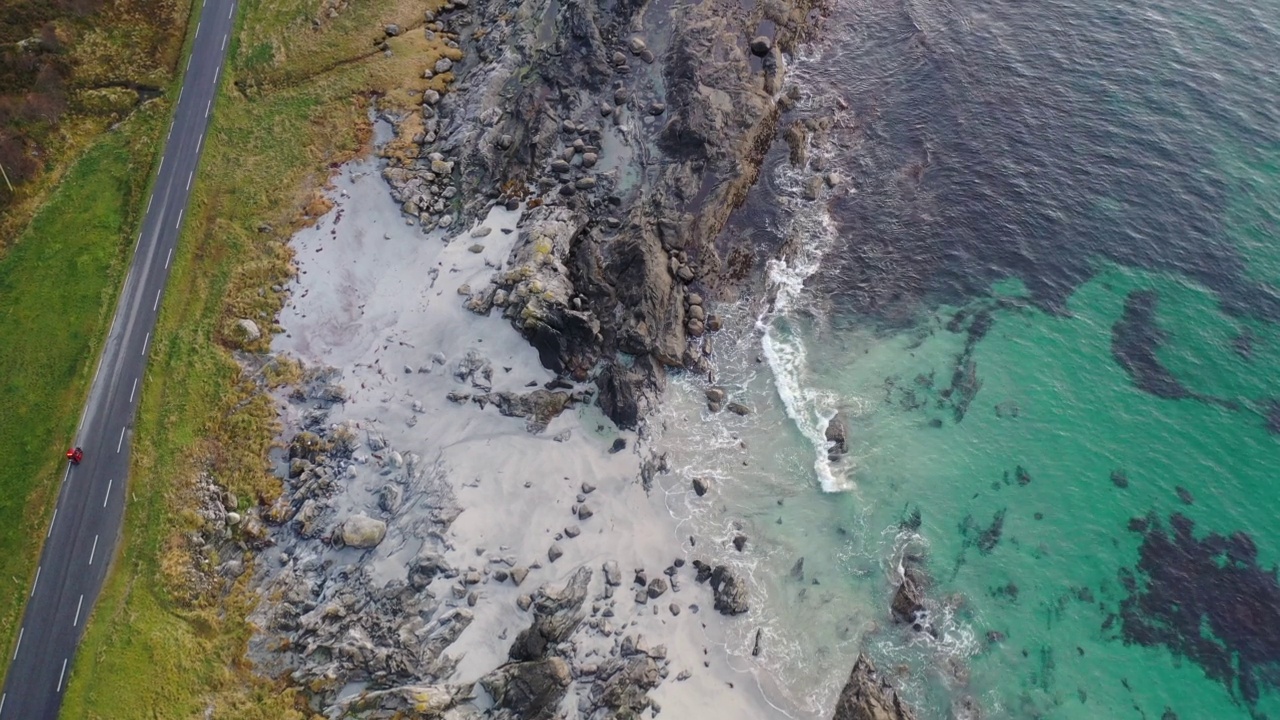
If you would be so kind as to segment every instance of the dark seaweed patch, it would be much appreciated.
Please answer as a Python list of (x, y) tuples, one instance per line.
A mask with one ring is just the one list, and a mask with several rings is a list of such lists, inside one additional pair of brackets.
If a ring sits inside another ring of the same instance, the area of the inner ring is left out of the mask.
[(1119, 571), (1120, 582), (1130, 594), (1119, 604), (1123, 641), (1146, 646), (1161, 646), (1198, 664), (1207, 676), (1218, 681), (1250, 707), (1256, 705), (1263, 685), (1275, 687), (1280, 676), (1280, 582), (1275, 569), (1258, 566), (1256, 547), (1251, 537), (1240, 531), (1229, 536), (1213, 533), (1197, 539), (1193, 521), (1179, 513), (1169, 517), (1167, 527), (1152, 513), (1141, 530), (1129, 525), (1143, 536), (1136, 567)]
[(1194, 502), (1194, 498), (1190, 491), (1181, 486), (1176, 486), (1175, 491), (1180, 501), (1187, 505), (1192, 505)]
[(1032, 478), (1029, 472), (1022, 466), (1018, 465), (1015, 470), (1015, 476), (1017, 483), (1021, 486), (1025, 486), (1031, 483)]
[(1124, 470), (1120, 469), (1111, 470), (1110, 478), (1112, 482), (1117, 488), (1126, 489), (1129, 485), (1129, 480)]
[(994, 549), (1001, 539), (1004, 519), (1007, 510), (1003, 507), (994, 514), (991, 524), (984, 528), (979, 527), (970, 515), (965, 517), (960, 527), (961, 533), (966, 539), (965, 546), (976, 545), (981, 553), (988, 554)]
[(1280, 400), (1272, 399), (1265, 402), (1265, 427), (1270, 435), (1280, 435)]
[(1166, 339), (1166, 335), (1157, 325), (1156, 312), (1159, 296), (1154, 290), (1138, 290), (1127, 294), (1122, 317), (1113, 325), (1111, 349), (1114, 358), (1125, 370), (1139, 389), (1161, 398), (1176, 399), (1191, 397), (1190, 393), (1157, 358), (1156, 352)]

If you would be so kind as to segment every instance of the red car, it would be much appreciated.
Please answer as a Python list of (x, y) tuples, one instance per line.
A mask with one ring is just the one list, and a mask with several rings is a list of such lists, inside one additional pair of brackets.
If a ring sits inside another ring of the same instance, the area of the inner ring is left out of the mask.
[(80, 463), (83, 457), (83, 450), (79, 447), (75, 447), (66, 451), (66, 457), (72, 464), (77, 465)]

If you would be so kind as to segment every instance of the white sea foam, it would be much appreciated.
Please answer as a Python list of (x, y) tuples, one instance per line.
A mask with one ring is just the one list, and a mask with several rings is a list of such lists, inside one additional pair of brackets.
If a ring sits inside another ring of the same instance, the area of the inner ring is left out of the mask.
[[(772, 303), (755, 322), (761, 334), (763, 353), (774, 375), (776, 388), (787, 414), (814, 448), (813, 469), (824, 492), (838, 492), (852, 489), (853, 483), (847, 476), (847, 469), (839, 467), (829, 459), (830, 442), (824, 437), (827, 426), (838, 410), (838, 396), (806, 384), (809, 371), (808, 356), (803, 337), (794, 323), (797, 314), (803, 312), (803, 297), (807, 280), (820, 269), (822, 258), (836, 240), (836, 226), (825, 206), (815, 203), (803, 205), (797, 202), (786, 233), (795, 249), (790, 258), (774, 258), (768, 263), (767, 274)], [(799, 186), (799, 175), (789, 167), (776, 168), (778, 185), (794, 192)]]

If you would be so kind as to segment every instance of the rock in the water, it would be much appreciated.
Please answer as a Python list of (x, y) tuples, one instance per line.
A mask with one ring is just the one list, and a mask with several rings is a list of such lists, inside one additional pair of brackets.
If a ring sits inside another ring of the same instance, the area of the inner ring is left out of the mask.
[(735, 414), (742, 416), (747, 415), (751, 413), (751, 409), (742, 403), (736, 402), (730, 402), (726, 407), (726, 409)]
[(891, 604), (891, 613), (896, 622), (915, 623), (918, 613), (924, 610), (923, 599), (923, 594), (911, 577), (906, 575), (894, 594)]
[(831, 720), (915, 720), (915, 716), (907, 706), (903, 703), (887, 680), (879, 677), (873, 664), (864, 655), (859, 655), (854, 665), (849, 678), (838, 698)]
[(360, 514), (347, 518), (342, 525), (340, 533), (343, 543), (348, 546), (363, 549), (375, 547), (385, 538), (387, 527), (385, 522)]
[(715, 609), (725, 615), (735, 615), (745, 613), (749, 609), (748, 598), (748, 593), (745, 583), (728, 568), (722, 565), (717, 565), (710, 575), (710, 581), (713, 589)]
[(705, 393), (706, 398), (710, 403), (723, 404), (726, 398), (726, 391), (720, 387), (711, 387), (706, 390)]
[(531, 720), (541, 720), (553, 717), (573, 678), (568, 663), (558, 656), (533, 661), (512, 663), (501, 667), (482, 678), (480, 682), (493, 698), (496, 707), (511, 711), (514, 717)]
[(848, 427), (842, 410), (836, 414), (828, 423), (825, 432), (825, 438), (831, 445), (828, 450), (829, 459), (834, 460), (842, 456), (848, 452)]
[(697, 496), (704, 496), (709, 490), (710, 485), (709, 480), (703, 477), (695, 477), (692, 481), (692, 487)]
[(763, 57), (769, 53), (772, 47), (772, 41), (766, 36), (757, 36), (750, 41), (750, 49), (753, 54), (759, 57)]
[(236, 326), (242, 335), (245, 342), (252, 342), (258, 340), (261, 336), (261, 332), (258, 326), (252, 319), (242, 318), (236, 321)]

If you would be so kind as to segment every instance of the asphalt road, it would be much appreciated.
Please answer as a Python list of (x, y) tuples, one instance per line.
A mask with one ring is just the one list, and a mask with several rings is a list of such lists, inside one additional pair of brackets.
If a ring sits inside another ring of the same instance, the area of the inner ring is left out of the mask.
[(0, 720), (54, 720), (58, 715), (79, 640), (104, 581), (120, 537), (125, 506), (132, 428), (153, 330), (205, 136), (233, 22), (235, 0), (204, 0), (181, 92), (135, 252), (75, 440), (85, 453), (81, 464), (66, 470), (27, 605), (0, 701)]

